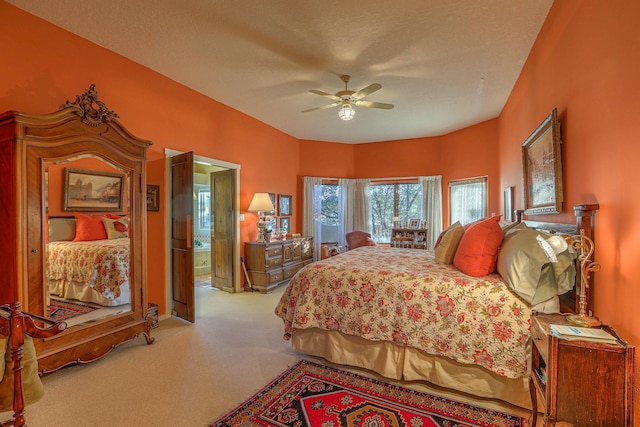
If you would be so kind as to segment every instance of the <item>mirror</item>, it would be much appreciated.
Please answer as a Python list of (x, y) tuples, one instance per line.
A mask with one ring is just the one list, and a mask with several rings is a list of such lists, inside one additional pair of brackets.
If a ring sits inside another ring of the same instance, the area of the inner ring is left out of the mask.
[(45, 230), (43, 257), (45, 316), (55, 321), (64, 320), (70, 326), (85, 324), (131, 311), (131, 270), (129, 217), (131, 204), (130, 193), (130, 172), (96, 155), (87, 154), (70, 158), (44, 161), (44, 186), (43, 199)]

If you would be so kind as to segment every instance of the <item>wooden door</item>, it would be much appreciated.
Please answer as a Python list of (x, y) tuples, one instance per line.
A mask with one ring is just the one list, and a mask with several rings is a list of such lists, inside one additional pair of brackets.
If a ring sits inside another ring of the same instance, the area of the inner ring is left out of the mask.
[[(171, 204), (172, 220), (171, 228), (172, 284), (173, 309), (175, 315), (190, 322), (195, 322), (194, 273), (193, 225), (193, 212), (194, 208), (193, 195), (193, 151), (175, 156), (171, 158), (172, 194)], [(152, 268), (152, 261), (149, 268)]]
[(211, 207), (210, 211), (212, 215), (211, 237), (212, 247), (211, 256), (212, 286), (228, 291), (234, 291), (234, 277), (233, 270), (235, 231), (235, 170), (230, 169), (211, 173)]

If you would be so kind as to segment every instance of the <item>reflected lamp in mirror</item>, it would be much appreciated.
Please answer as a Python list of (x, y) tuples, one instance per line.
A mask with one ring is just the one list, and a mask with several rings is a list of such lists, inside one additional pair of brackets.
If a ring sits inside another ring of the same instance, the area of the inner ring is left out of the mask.
[(274, 211), (275, 208), (268, 193), (255, 193), (249, 206), (248, 212), (257, 212), (259, 219), (257, 224), (259, 232), (257, 243), (265, 243), (265, 226), (266, 212)]

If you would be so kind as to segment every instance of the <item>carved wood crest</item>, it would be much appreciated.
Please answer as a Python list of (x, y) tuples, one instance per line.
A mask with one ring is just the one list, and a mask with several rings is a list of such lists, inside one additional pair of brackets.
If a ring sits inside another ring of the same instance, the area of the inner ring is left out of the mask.
[(60, 107), (61, 109), (71, 107), (77, 108), (81, 111), (78, 112), (82, 119), (82, 122), (90, 126), (98, 126), (103, 123), (107, 124), (113, 119), (119, 118), (118, 114), (113, 111), (108, 109), (104, 103), (98, 100), (98, 94), (95, 88), (95, 84), (91, 84), (89, 89), (81, 95), (77, 95), (75, 102), (68, 101)]

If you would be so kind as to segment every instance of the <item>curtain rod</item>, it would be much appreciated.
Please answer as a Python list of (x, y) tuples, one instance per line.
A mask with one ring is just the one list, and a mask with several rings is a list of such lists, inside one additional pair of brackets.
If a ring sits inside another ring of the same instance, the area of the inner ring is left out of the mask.
[[(318, 177), (319, 179), (324, 180), (330, 180), (349, 179), (368, 179), (371, 181), (380, 181), (397, 180), (418, 179), (421, 177), (415, 176), (407, 176), (409, 177), (405, 177), (373, 178), (348, 178), (322, 177)], [(435, 175), (433, 176), (437, 176), (439, 175)]]

